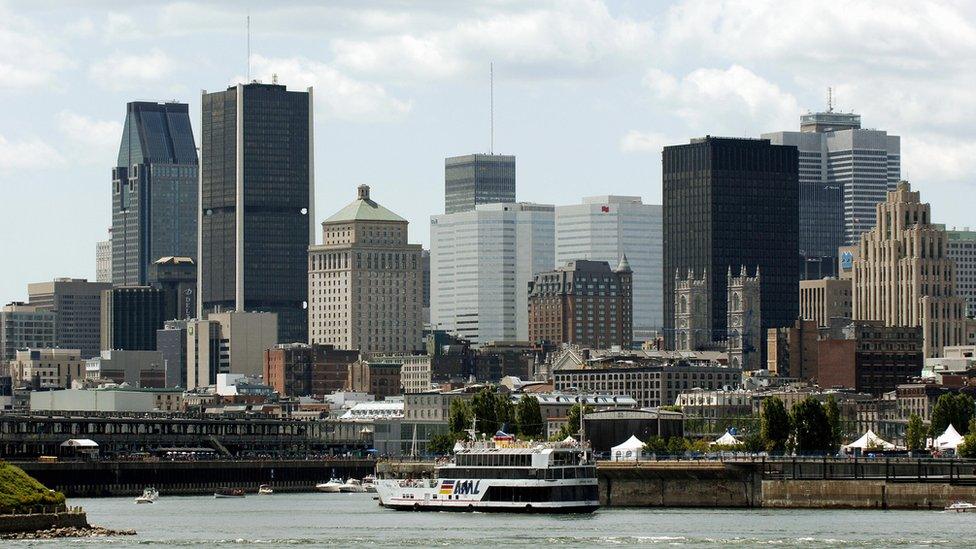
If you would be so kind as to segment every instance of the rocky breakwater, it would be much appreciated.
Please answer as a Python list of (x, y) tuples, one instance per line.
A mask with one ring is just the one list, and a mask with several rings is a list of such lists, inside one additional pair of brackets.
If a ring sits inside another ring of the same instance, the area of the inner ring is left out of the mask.
[(135, 535), (137, 533), (133, 530), (116, 530), (95, 526), (79, 527), (69, 526), (67, 527), (60, 527), (30, 532), (21, 532), (0, 534), (0, 540), (23, 540), (46, 539), (68, 538), (85, 537), (111, 537)]

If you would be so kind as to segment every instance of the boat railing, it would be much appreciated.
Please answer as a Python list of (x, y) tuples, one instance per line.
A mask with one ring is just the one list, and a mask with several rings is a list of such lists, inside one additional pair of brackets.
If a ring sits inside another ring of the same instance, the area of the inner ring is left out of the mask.
[(434, 479), (402, 479), (397, 481), (397, 485), (402, 488), (432, 488), (437, 487), (438, 481)]

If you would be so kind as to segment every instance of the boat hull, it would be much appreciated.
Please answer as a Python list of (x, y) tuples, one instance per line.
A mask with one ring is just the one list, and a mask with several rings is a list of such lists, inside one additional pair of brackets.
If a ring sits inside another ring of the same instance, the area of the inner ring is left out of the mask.
[(419, 502), (401, 504), (393, 503), (381, 503), (381, 507), (402, 511), (425, 511), (513, 513), (558, 514), (584, 514), (596, 512), (600, 507), (598, 502), (575, 504), (560, 506), (544, 506), (540, 504), (517, 504), (507, 505), (500, 503), (488, 504), (488, 503), (461, 505), (453, 505), (438, 503), (426, 504)]

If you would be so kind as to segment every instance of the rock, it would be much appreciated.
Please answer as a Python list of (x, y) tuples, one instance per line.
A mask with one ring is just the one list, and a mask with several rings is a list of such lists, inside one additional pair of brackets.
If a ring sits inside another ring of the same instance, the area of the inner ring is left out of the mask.
[(32, 532), (24, 532), (0, 535), (0, 539), (7, 540), (52, 539), (71, 537), (110, 537), (119, 536), (136, 535), (135, 530), (117, 530), (96, 526), (91, 526), (87, 528), (65, 527), (54, 528)]

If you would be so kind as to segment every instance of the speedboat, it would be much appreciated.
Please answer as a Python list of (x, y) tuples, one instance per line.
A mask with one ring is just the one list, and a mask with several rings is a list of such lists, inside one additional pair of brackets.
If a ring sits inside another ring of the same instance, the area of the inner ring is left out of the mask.
[(945, 510), (948, 511), (960, 513), (969, 512), (976, 512), (976, 504), (968, 502), (962, 501), (954, 501), (945, 507)]
[(270, 495), (274, 493), (274, 491), (270, 484), (263, 484), (259, 486), (258, 493), (260, 495)]
[(324, 483), (319, 483), (315, 485), (315, 489), (320, 492), (329, 493), (337, 493), (341, 491), (340, 489), (343, 485), (343, 481), (341, 479), (331, 478), (328, 482)]
[(214, 492), (214, 498), (245, 498), (245, 491), (240, 488), (220, 488)]
[(140, 504), (154, 503), (158, 499), (159, 495), (158, 491), (152, 487), (146, 487), (141, 495), (135, 499), (135, 503)]
[(345, 483), (340, 486), (339, 491), (345, 493), (361, 493), (366, 492), (361, 483), (358, 479), (348, 478)]
[(375, 478), (373, 475), (368, 475), (362, 479), (362, 486), (364, 491), (370, 493), (376, 493)]

